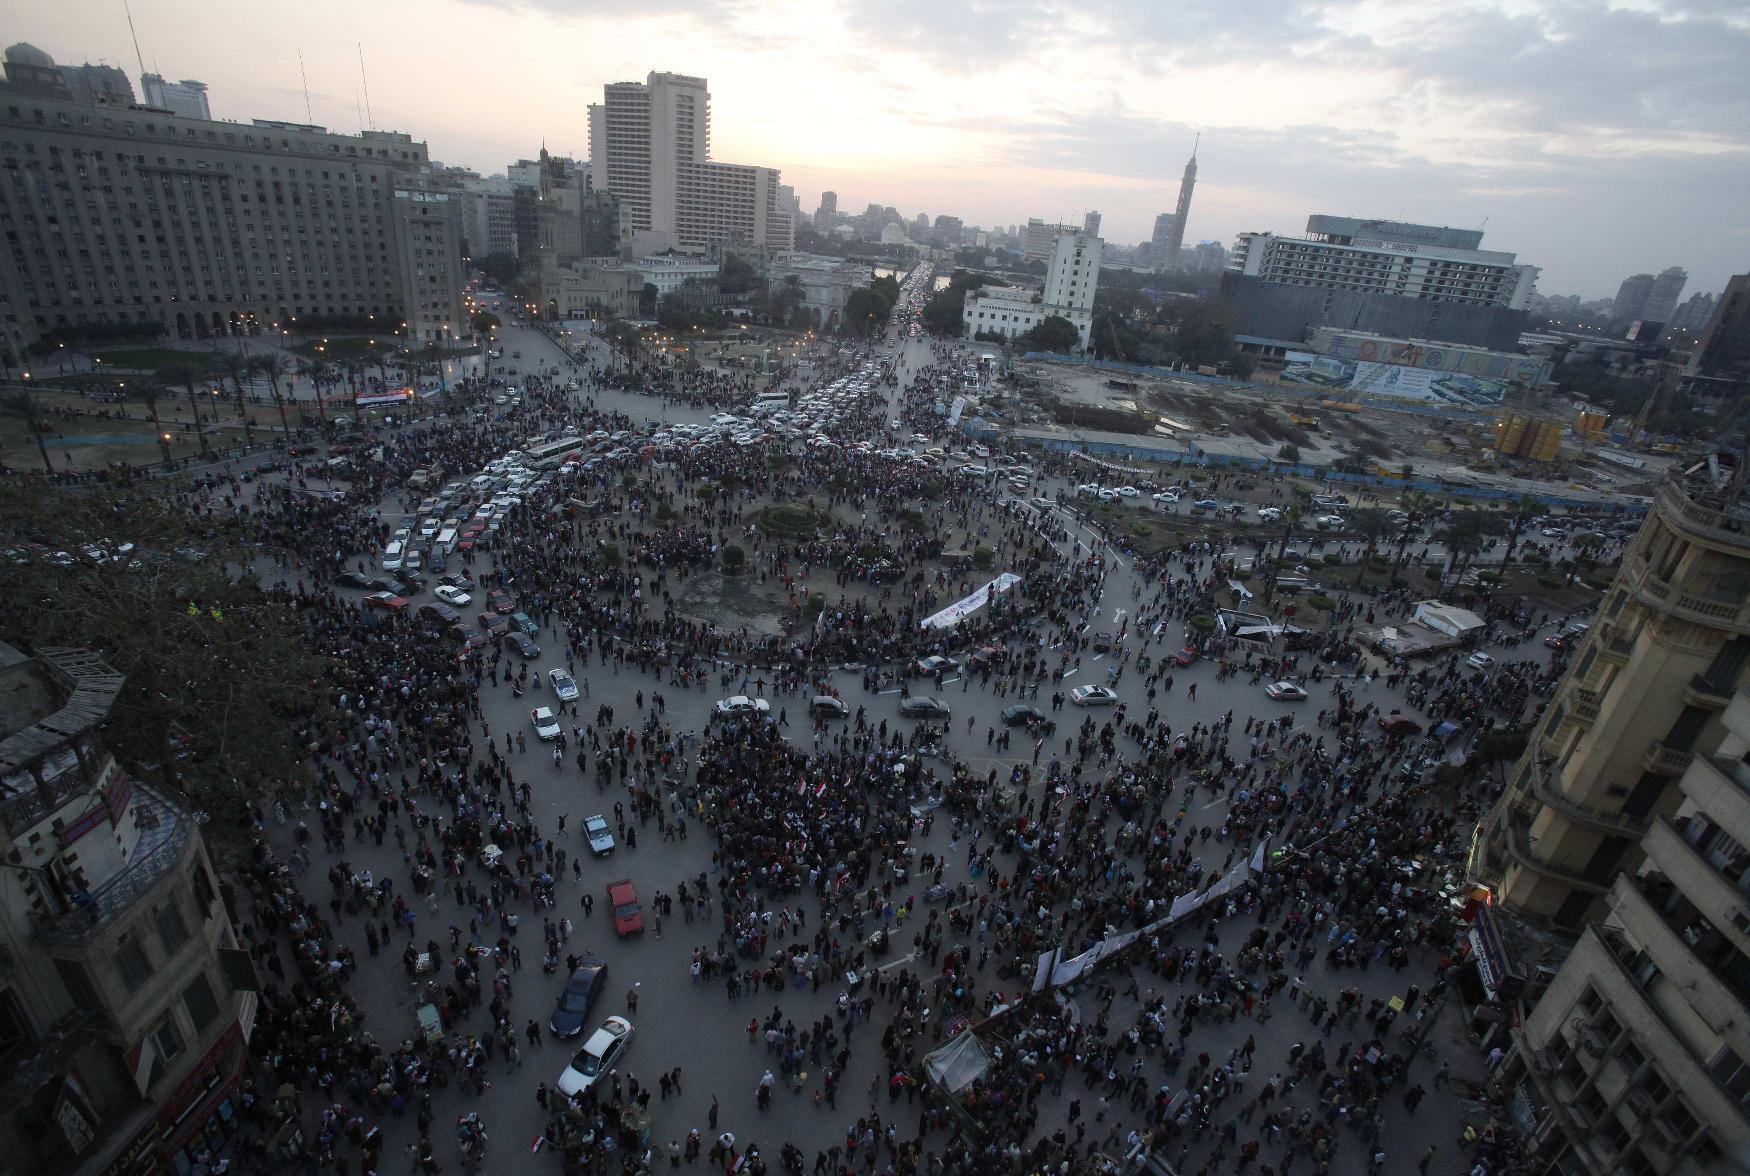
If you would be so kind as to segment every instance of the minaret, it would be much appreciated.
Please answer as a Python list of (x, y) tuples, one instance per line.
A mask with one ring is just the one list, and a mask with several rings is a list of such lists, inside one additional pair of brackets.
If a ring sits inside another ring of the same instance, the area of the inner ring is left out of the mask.
[(1168, 265), (1177, 266), (1180, 254), (1197, 175), (1196, 149), (1200, 142), (1200, 133), (1194, 141), (1194, 150), (1184, 169), (1171, 234), (1166, 247), (1166, 255), (1162, 260)]

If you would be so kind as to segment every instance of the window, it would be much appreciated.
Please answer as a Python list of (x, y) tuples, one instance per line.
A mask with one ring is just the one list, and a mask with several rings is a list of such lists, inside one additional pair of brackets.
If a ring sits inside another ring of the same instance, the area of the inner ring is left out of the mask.
[(197, 975), (193, 982), (188, 985), (183, 994), (183, 1004), (190, 1021), (197, 1033), (203, 1032), (219, 1013), (219, 1002), (205, 975)]
[(167, 1013), (157, 1025), (148, 1034), (161, 1060), (166, 1063), (172, 1060), (183, 1051), (183, 1042), (172, 1015)]
[(55, 964), (58, 975), (68, 994), (76, 1005), (87, 1007), (99, 1007), (102, 1003), (89, 972), (84, 965), (76, 961), (56, 958)]
[(138, 991), (150, 977), (152, 970), (148, 955), (131, 930), (118, 940), (113, 954), (118, 974), (125, 989), (131, 994)]
[(163, 950), (167, 957), (174, 955), (189, 938), (188, 929), (174, 898), (156, 910), (154, 917)]

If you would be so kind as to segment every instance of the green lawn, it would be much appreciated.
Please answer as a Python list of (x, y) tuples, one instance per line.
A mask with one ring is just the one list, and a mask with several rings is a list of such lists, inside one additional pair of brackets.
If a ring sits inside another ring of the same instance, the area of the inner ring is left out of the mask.
[(92, 353), (91, 358), (100, 362), (103, 369), (138, 371), (156, 371), (176, 364), (191, 363), (217, 366), (217, 357), (212, 351), (183, 350), (159, 347), (108, 350)]

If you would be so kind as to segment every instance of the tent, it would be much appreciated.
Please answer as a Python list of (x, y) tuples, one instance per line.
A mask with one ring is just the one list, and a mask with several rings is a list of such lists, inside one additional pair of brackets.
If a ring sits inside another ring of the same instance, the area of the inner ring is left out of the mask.
[(974, 1032), (967, 1030), (962, 1032), (927, 1055), (924, 1060), (925, 1073), (933, 1080), (955, 1094), (982, 1077), (988, 1069), (991, 1059)]

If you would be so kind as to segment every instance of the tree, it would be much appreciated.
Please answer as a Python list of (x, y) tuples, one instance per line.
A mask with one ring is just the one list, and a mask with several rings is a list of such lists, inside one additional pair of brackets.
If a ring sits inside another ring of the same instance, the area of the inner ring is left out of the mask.
[(1257, 368), (1257, 359), (1254, 355), (1243, 352), (1236, 352), (1228, 361), (1229, 370), (1234, 377), (1240, 380), (1250, 380)]
[(1422, 522), (1429, 500), (1423, 492), (1414, 490), (1404, 492), (1401, 501), (1402, 508), (1408, 517), (1402, 524), (1391, 570), (1391, 579), (1395, 580), (1401, 568), (1409, 542), (1415, 535)]
[(876, 292), (869, 288), (860, 288), (851, 291), (846, 301), (841, 321), (842, 328), (846, 333), (862, 338), (873, 336), (883, 329), (891, 304), (885, 304)]
[(158, 375), (169, 383), (182, 385), (186, 390), (200, 452), (206, 454), (209, 448), (206, 433), (202, 426), (199, 404), (196, 393), (196, 384), (202, 380), (206, 372), (204, 366), (190, 362), (172, 364), (160, 369)]
[(246, 443), (253, 444), (252, 424), (246, 403), (243, 379), (252, 369), (251, 361), (242, 355), (230, 353), (224, 353), (219, 361), (225, 373), (231, 380), (238, 409), (246, 434)]
[(25, 387), (15, 387), (0, 393), (0, 413), (20, 421), (36, 443), (47, 473), (53, 475), (55, 471), (46, 447), (45, 434), (45, 410), (32, 389)]
[(1447, 549), (1453, 583), (1461, 583), (1464, 572), (1481, 549), (1486, 532), (1484, 515), (1478, 510), (1463, 510), (1452, 513), (1446, 526), (1439, 532), (1438, 537)]
[(296, 756), (291, 736), (296, 723), (320, 718), (322, 664), (304, 643), (294, 606), (265, 597), (252, 576), (233, 576), (259, 554), (239, 521), (195, 521), (156, 482), (144, 488), (53, 488), (13, 482), (0, 484), (0, 532), (8, 543), (35, 540), (72, 553), (114, 536), (120, 519), (139, 555), (128, 561), (23, 561), (0, 566), (0, 635), (41, 648), (59, 646), (95, 648), (126, 678), (104, 736), (124, 765), (161, 769), (168, 782), (183, 787), (200, 807), (226, 817), (263, 798), (262, 783), (282, 779)]
[(1235, 352), (1234, 338), (1236, 317), (1231, 306), (1222, 299), (1176, 299), (1172, 303), (1177, 312), (1174, 348), (1185, 363), (1194, 366), (1216, 366), (1229, 361)]
[(1537, 499), (1528, 494), (1516, 500), (1510, 508), (1506, 546), (1501, 562), (1503, 575), (1508, 570), (1515, 549), (1524, 529), (1543, 512), (1543, 506)]
[(1292, 443), (1284, 443), (1280, 448), (1277, 456), (1286, 462), (1298, 464), (1301, 459), (1301, 453), (1297, 446)]
[(333, 380), (338, 370), (335, 365), (321, 359), (313, 359), (301, 363), (298, 368), (299, 373), (310, 379), (314, 391), (320, 419), (326, 424), (325, 397), (325, 385)]
[(1361, 585), (1376, 552), (1379, 541), (1390, 533), (1391, 523), (1385, 512), (1377, 508), (1364, 508), (1350, 512), (1347, 521), (1349, 529), (1359, 534), (1365, 542), (1364, 552), (1357, 571), (1355, 583)]
[(289, 371), (287, 362), (281, 354), (274, 352), (254, 358), (252, 362), (253, 369), (267, 377), (270, 385), (270, 393), (282, 423), (282, 438), (289, 438), (290, 430), (280, 384), (280, 377)]
[(476, 260), (475, 264), (486, 277), (501, 288), (515, 280), (518, 274), (518, 262), (515, 255), (507, 251), (496, 251)]
[(739, 545), (731, 544), (725, 547), (722, 552), (722, 563), (724, 571), (732, 574), (739, 573), (747, 561), (745, 552)]
[(158, 401), (169, 394), (169, 390), (161, 385), (148, 381), (137, 384), (130, 389), (131, 395), (146, 405), (154, 430), (154, 440), (160, 444), (165, 468), (170, 469), (173, 463), (170, 441), (168, 435), (163, 429), (158, 408)]
[(1080, 333), (1076, 326), (1067, 319), (1056, 315), (1049, 315), (1023, 336), (1029, 346), (1037, 350), (1065, 353), (1072, 351), (1080, 344)]
[(499, 316), (487, 311), (479, 311), (472, 317), (471, 324), (474, 334), (484, 337), (488, 337), (502, 325)]

